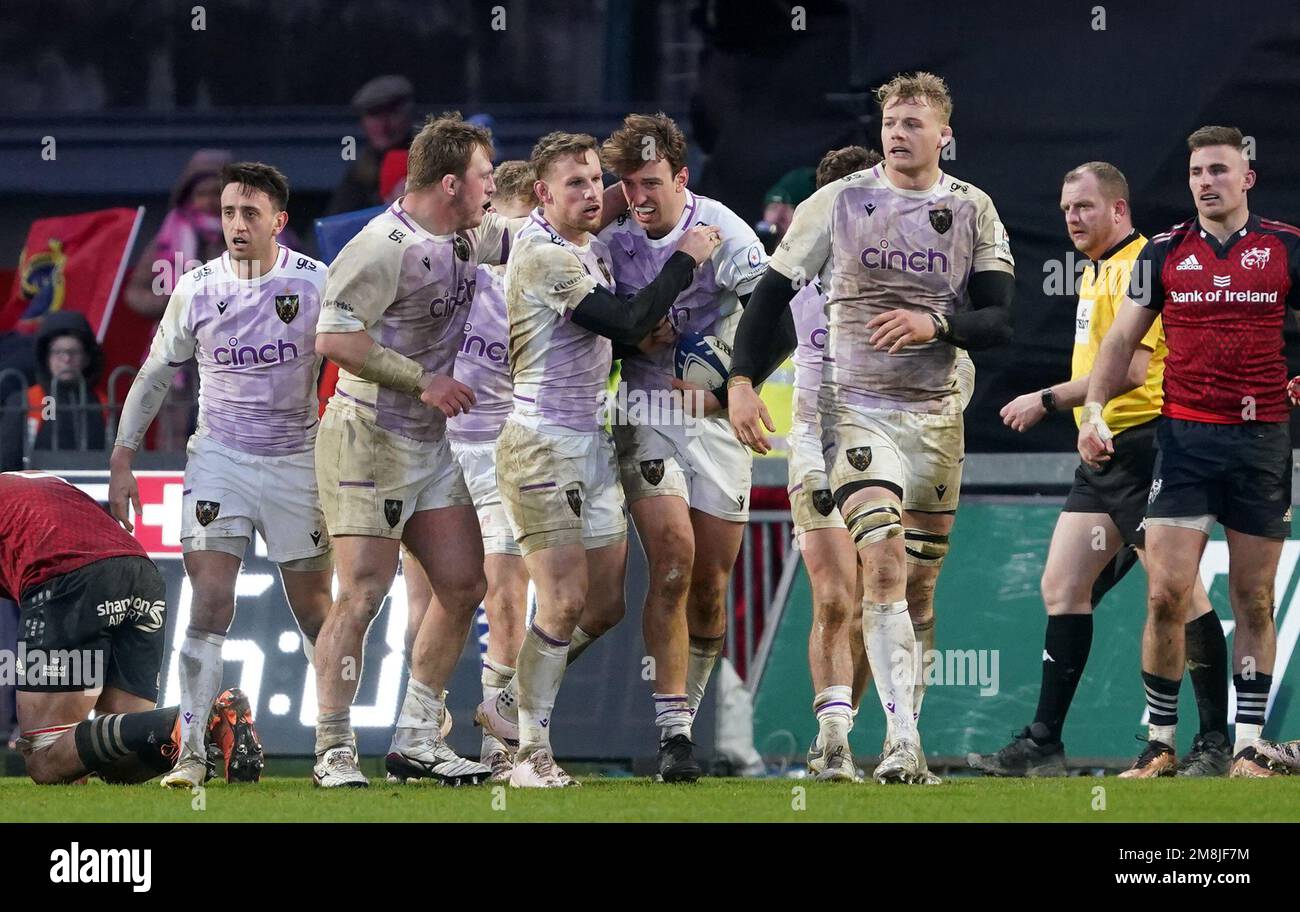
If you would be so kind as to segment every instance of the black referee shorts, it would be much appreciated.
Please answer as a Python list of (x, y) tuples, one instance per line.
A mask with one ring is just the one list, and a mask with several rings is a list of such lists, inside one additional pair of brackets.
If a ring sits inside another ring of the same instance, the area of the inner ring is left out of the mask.
[(20, 601), (19, 654), (23, 666), (17, 689), (26, 692), (68, 692), (114, 687), (141, 698), (157, 701), (165, 642), (166, 594), (164, 582), (155, 564), (145, 557), (119, 556), (100, 560), (52, 578), (24, 592)]
[(1113, 439), (1114, 454), (1097, 471), (1082, 463), (1078, 467), (1062, 512), (1103, 513), (1109, 515), (1116, 525), (1126, 546), (1144, 548), (1144, 531), (1141, 527), (1144, 518), (1156, 460), (1157, 418), (1119, 432)]
[(1292, 492), (1292, 450), (1288, 423), (1249, 422), (1237, 424), (1217, 424), (1161, 417), (1157, 435), (1159, 451), (1146, 516), (1150, 518), (1174, 518), (1213, 515), (1227, 529), (1277, 540), (1290, 537)]

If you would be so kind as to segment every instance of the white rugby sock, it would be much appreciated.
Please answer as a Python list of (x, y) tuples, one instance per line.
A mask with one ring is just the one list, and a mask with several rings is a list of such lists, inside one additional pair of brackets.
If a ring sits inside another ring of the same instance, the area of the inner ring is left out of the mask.
[(520, 650), (515, 678), (518, 688), (519, 747), (517, 756), (523, 758), (540, 749), (550, 750), (549, 731), (550, 718), (567, 663), (568, 641), (560, 641), (548, 636), (534, 624), (529, 627)]
[(912, 704), (915, 675), (914, 660), (915, 638), (905, 599), (892, 603), (876, 603), (864, 601), (863, 620), (865, 643), (878, 695), (885, 712), (888, 739), (891, 743), (901, 739), (918, 740)]
[(656, 713), (655, 723), (660, 729), (660, 744), (676, 735), (683, 734), (689, 738), (691, 734), (692, 713), (685, 694), (666, 694), (654, 693), (653, 697)]
[(398, 718), (393, 740), (393, 748), (400, 748), (420, 739), (437, 736), (445, 709), (445, 691), (436, 690), (420, 682), (413, 677), (409, 677), (405, 698)]
[(1237, 722), (1235, 726), (1235, 743), (1233, 751), (1235, 756), (1247, 747), (1253, 747), (1255, 743), (1262, 735), (1263, 725)]
[(691, 636), (690, 641), (686, 682), (687, 699), (692, 716), (696, 713), (703, 699), (711, 673), (724, 645), (725, 637), (708, 638)]
[(182, 746), (182, 756), (190, 753), (203, 759), (206, 755), (204, 743), (206, 727), (213, 702), (220, 692), (223, 670), (222, 647), (226, 636), (191, 628), (187, 629), (179, 654), (179, 672), (181, 688), (180, 711)]
[(1148, 724), (1148, 741), (1159, 741), (1172, 747), (1176, 747), (1176, 725), (1161, 726)]
[[(484, 655), (480, 677), (484, 701), (495, 700), (504, 689), (515, 678), (516, 668), (492, 660)], [(506, 749), (499, 741), (485, 730), (482, 736), (480, 758), (484, 757), (496, 750)]]
[(933, 616), (928, 622), (920, 625), (914, 623), (913, 627), (916, 644), (914, 655), (914, 669), (916, 682), (913, 689), (913, 718), (919, 721), (919, 717), (926, 690), (924, 670), (925, 654), (933, 650), (935, 641), (935, 620)]
[(819, 728), (818, 740), (824, 749), (831, 745), (841, 745), (847, 743), (848, 734), (852, 727), (851, 685), (831, 685), (821, 691), (815, 696), (813, 705)]
[[(499, 712), (510, 721), (517, 721), (519, 689), (518, 674), (512, 668), (512, 676), (498, 695), (497, 707)], [(566, 653), (566, 666), (573, 663), (594, 641), (598, 637), (587, 633), (581, 627), (575, 626)]]

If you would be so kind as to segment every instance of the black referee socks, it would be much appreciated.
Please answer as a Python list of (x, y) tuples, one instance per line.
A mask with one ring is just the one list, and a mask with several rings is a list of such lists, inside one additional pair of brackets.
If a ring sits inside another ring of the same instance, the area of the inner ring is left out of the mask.
[(1033, 740), (1040, 745), (1060, 742), (1064, 722), (1089, 656), (1093, 633), (1093, 614), (1088, 614), (1048, 615), (1045, 638), (1039, 701), (1034, 721), (1046, 727), (1048, 735), (1044, 740), (1034, 735)]

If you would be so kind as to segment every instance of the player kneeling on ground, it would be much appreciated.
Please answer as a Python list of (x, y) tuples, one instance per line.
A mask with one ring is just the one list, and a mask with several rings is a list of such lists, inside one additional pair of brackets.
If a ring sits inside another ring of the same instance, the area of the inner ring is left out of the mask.
[[(115, 523), (93, 499), (56, 476), (39, 473), (0, 473), (0, 595), (20, 602), (17, 697), (20, 743), (30, 777), (39, 784), (72, 783), (94, 773), (109, 782), (132, 783), (145, 781), (173, 769), (181, 743), (178, 707), (155, 709), (163, 654), (166, 607), (164, 582), (141, 545)], [(255, 779), (262, 766), (261, 750), (242, 694), (227, 692), (212, 713), (221, 717), (211, 725), (222, 756), (213, 758), (222, 771)]]

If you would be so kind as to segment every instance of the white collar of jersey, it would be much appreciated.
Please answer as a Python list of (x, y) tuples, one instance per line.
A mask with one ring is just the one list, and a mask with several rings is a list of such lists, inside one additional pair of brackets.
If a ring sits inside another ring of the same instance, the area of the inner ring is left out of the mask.
[(288, 248), (277, 243), (278, 254), (275, 259), (275, 265), (264, 274), (249, 279), (241, 278), (231, 262), (229, 251), (224, 252), (221, 257), (222, 264), (231, 279), (239, 283), (254, 284), (264, 281), (276, 272), (284, 267), (287, 261), (288, 253)]
[(577, 245), (564, 238), (543, 215), (543, 209), (539, 207), (530, 212), (530, 224), (537, 229), (545, 231), (556, 244), (580, 252), (586, 252), (590, 246), (591, 235), (588, 233), (588, 243), (584, 245)]
[(945, 180), (944, 172), (940, 171), (935, 182), (931, 187), (921, 190), (912, 190), (898, 187), (889, 178), (883, 163), (879, 163), (872, 170), (881, 181), (883, 185), (893, 192), (903, 197), (917, 199), (924, 199), (934, 194), (936, 190), (942, 186)]
[(651, 238), (645, 230), (632, 216), (632, 224), (643, 234), (648, 245), (652, 248), (659, 248), (676, 243), (684, 232), (689, 229), (696, 217), (699, 206), (698, 198), (686, 187), (686, 204), (678, 221), (672, 229), (660, 238)]
[(415, 219), (400, 206), (401, 202), (405, 197), (399, 198), (390, 206), (389, 211), (417, 236), (427, 240), (442, 242), (448, 241), (454, 238), (455, 234), (438, 235), (430, 232), (421, 227)]

